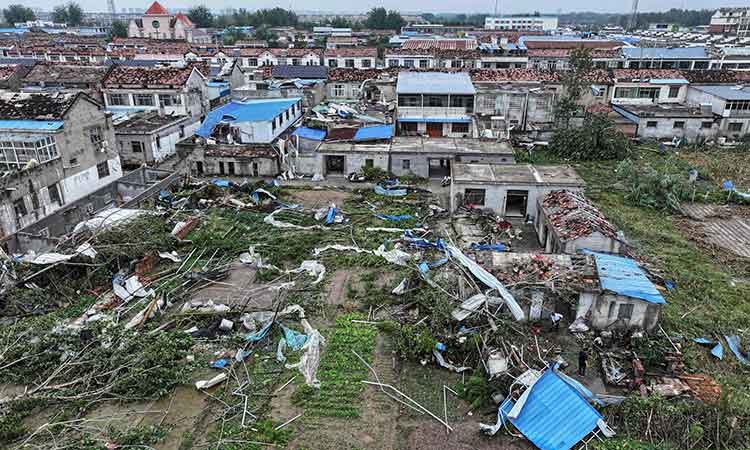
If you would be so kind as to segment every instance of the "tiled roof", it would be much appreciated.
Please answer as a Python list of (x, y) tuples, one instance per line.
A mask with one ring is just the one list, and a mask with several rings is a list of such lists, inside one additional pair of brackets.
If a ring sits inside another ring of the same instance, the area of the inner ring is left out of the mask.
[(11, 78), (11, 76), (17, 72), (21, 66), (17, 65), (3, 65), (1, 66), (0, 67), (0, 80), (5, 81)]
[(74, 94), (4, 94), (0, 96), (0, 120), (60, 120), (75, 101), (78, 96)]
[(169, 15), (169, 14), (168, 10), (157, 1), (154, 1), (149, 8), (145, 11), (144, 15)]
[(559, 237), (563, 242), (589, 236), (596, 231), (607, 237), (613, 238), (617, 235), (617, 230), (598, 208), (581, 194), (565, 190), (550, 192), (544, 199), (542, 204), (547, 214), (547, 218)]
[(194, 25), (192, 21), (184, 14), (180, 12), (175, 15), (174, 19), (177, 21), (181, 21), (185, 27), (193, 27)]
[[(526, 53), (530, 57), (548, 57), (567, 58), (573, 49), (531, 49)], [(618, 56), (619, 54), (618, 50), (610, 49), (612, 50), (604, 49), (593, 49), (591, 53), (591, 58), (613, 58)]]
[(475, 39), (409, 39), (400, 47), (405, 50), (426, 49), (451, 50), (472, 50), (477, 47), (477, 43)]
[(573, 40), (551, 39), (549, 40), (525, 40), (524, 44), (529, 50), (536, 49), (570, 49), (579, 48), (602, 49), (612, 49), (617, 47), (621, 47), (623, 43), (618, 41), (602, 40)]
[(353, 48), (348, 48), (326, 49), (324, 53), (324, 57), (360, 57), (377, 58), (377, 47), (355, 47)]
[(146, 87), (149, 86), (183, 86), (188, 80), (193, 70), (194, 66), (188, 66), (184, 68), (170, 67), (147, 68), (131, 67), (116, 65), (106, 78), (104, 83), (105, 87), (132, 86)]
[(559, 82), (560, 78), (559, 73), (554, 71), (545, 71), (533, 69), (471, 69), (470, 74), (473, 82), (496, 82), (529, 81), (552, 82)]
[(29, 83), (98, 83), (103, 80), (110, 68), (109, 66), (101, 65), (50, 64), (43, 63), (34, 66), (31, 70), (24, 78), (24, 82)]
[(480, 54), (479, 50), (450, 50), (435, 48), (430, 49), (420, 48), (409, 49), (400, 48), (396, 49), (387, 49), (385, 53), (386, 56), (394, 55), (419, 56), (423, 55), (426, 56), (430, 56), (442, 58), (479, 58)]
[(364, 69), (342, 68), (333, 68), (328, 70), (328, 81), (356, 81), (360, 82), (365, 80), (378, 78), (383, 74), (392, 74), (393, 71), (385, 69)]
[(616, 69), (613, 73), (614, 78), (620, 81), (626, 81), (638, 79), (638, 80), (661, 79), (685, 79), (683, 72), (678, 70), (666, 69)]

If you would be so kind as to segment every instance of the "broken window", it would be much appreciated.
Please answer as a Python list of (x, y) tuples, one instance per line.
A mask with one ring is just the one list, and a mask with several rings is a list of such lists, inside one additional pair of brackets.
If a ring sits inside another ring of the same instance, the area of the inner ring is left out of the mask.
[(128, 95), (123, 93), (113, 93), (108, 95), (108, 101), (110, 106), (129, 106), (129, 102)]
[(143, 151), (143, 144), (139, 141), (131, 141), (131, 148), (133, 153), (142, 153)]
[(402, 160), (402, 170), (410, 170), (410, 160)]
[(54, 183), (48, 186), (48, 193), (51, 203), (61, 205), (63, 204), (61, 194), (59, 188), (59, 183)]
[(156, 136), (155, 142), (156, 144), (157, 149), (161, 149), (161, 143), (160, 136)]
[(17, 217), (23, 217), (27, 215), (27, 211), (25, 203), (23, 198), (19, 198), (13, 202), (14, 210)]
[(101, 179), (106, 177), (110, 175), (110, 171), (109, 166), (107, 161), (104, 161), (104, 162), (97, 164), (97, 168), (98, 178)]
[(405, 107), (417, 107), (421, 106), (421, 97), (418, 95), (398, 95), (398, 106)]
[(480, 206), (484, 206), (485, 202), (485, 189), (465, 189), (464, 196), (464, 204), (471, 204)]
[(451, 132), (454, 133), (458, 133), (465, 134), (469, 133), (469, 124), (467, 123), (452, 123), (451, 126)]
[(685, 123), (684, 121), (675, 121), (673, 125), (673, 128), (676, 129), (684, 129)]
[(701, 123), (701, 128), (705, 129), (709, 129), (712, 128), (713, 124), (713, 122), (709, 121), (705, 121)]
[(632, 317), (634, 306), (633, 304), (620, 304), (618, 310), (618, 314), (617, 316), (618, 320), (625, 320), (629, 321)]
[(159, 101), (161, 106), (167, 107), (181, 105), (182, 101), (180, 95), (168, 94), (159, 94)]
[(657, 121), (647, 121), (646, 123), (646, 127), (649, 128), (655, 128), (657, 127), (658, 123)]
[(680, 88), (679, 86), (671, 86), (669, 89), (668, 97), (671, 98), (677, 98), (679, 94)]
[(371, 67), (371, 63), (370, 59), (362, 59), (361, 62), (361, 66), (364, 68), (369, 68)]
[(137, 106), (154, 106), (154, 96), (151, 94), (135, 94), (134, 97), (134, 104)]
[(180, 125), (179, 128), (179, 136), (180, 138), (184, 138), (185, 134), (185, 129), (184, 125)]
[(95, 145), (98, 146), (103, 140), (102, 132), (102, 128), (99, 126), (96, 126), (92, 127), (88, 130), (90, 142)]
[(742, 122), (733, 122), (728, 124), (728, 131), (733, 132), (739, 133), (742, 132), (743, 124)]

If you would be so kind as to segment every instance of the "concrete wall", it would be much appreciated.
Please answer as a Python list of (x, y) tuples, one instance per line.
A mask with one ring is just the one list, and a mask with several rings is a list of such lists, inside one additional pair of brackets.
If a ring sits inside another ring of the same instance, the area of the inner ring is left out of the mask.
[(454, 211), (463, 204), (466, 189), (485, 189), (485, 204), (480, 206), (494, 210), (496, 214), (502, 217), (506, 216), (506, 200), (508, 191), (528, 191), (526, 211), (526, 215), (535, 218), (537, 214), (537, 207), (538, 199), (545, 197), (550, 191), (565, 189), (575, 192), (580, 192), (584, 189), (570, 186), (554, 185), (547, 185), (541, 186), (525, 184), (505, 184), (501, 185), (495, 184), (466, 184), (454, 181), (451, 187), (451, 210)]
[[(596, 329), (631, 328), (651, 330), (658, 324), (661, 310), (661, 306), (640, 299), (607, 293), (581, 292), (575, 317), (582, 317), (590, 314), (591, 325)], [(618, 320), (618, 313), (621, 305), (634, 305), (630, 320)]]
[[(406, 62), (408, 60), (413, 62), (411, 67), (420, 68), (429, 68), (431, 69), (439, 67), (439, 61), (435, 58), (423, 55), (421, 56), (417, 55), (413, 56), (387, 55), (385, 57), (385, 67), (407, 67)], [(419, 61), (425, 61), (422, 63)]]
[[(713, 118), (684, 118), (680, 117), (668, 118), (643, 117), (639, 120), (637, 132), (638, 137), (646, 139), (671, 139), (674, 137), (682, 138), (690, 142), (695, 142), (696, 140), (711, 139), (715, 137), (719, 131), (719, 123), (715, 122)], [(675, 128), (675, 122), (684, 122), (684, 128)], [(703, 128), (703, 122), (711, 123), (711, 128)], [(656, 126), (649, 126), (655, 122)]]
[[(205, 82), (195, 69), (184, 87), (171, 89), (169, 88), (107, 88), (103, 90), (104, 94), (105, 103), (108, 109), (114, 110), (121, 109), (131, 109), (135, 108), (147, 111), (158, 111), (161, 109), (165, 114), (182, 115), (188, 116), (192, 118), (199, 118), (208, 112), (209, 104), (208, 89)], [(181, 99), (181, 104), (172, 106), (160, 106), (158, 94), (163, 94), (178, 95)], [(153, 106), (136, 106), (134, 100), (136, 94), (140, 95), (147, 94), (152, 95), (154, 99)], [(128, 96), (128, 105), (124, 106), (111, 105), (109, 94), (124, 94)]]
[[(295, 122), (302, 114), (302, 109), (301, 102), (297, 102), (271, 121), (243, 122), (236, 122), (232, 124), (232, 128), (237, 128), (241, 129), (240, 138), (241, 143), (270, 143), (274, 140)], [(274, 128), (272, 124), (274, 121), (277, 126)]]
[[(324, 64), (329, 67), (336, 67), (341, 68), (352, 67), (346, 65), (347, 60), (351, 60), (354, 64), (353, 68), (360, 69), (368, 69), (376, 67), (376, 58), (372, 57), (324, 57)], [(366, 65), (365, 61), (369, 61), (369, 65)]]
[[(159, 162), (176, 153), (176, 143), (180, 140), (193, 134), (200, 126), (200, 121), (185, 121), (173, 124), (167, 127), (149, 134), (143, 133), (134, 134), (124, 133), (116, 133), (117, 149), (123, 164), (151, 164), (155, 162)], [(143, 149), (143, 153), (137, 153), (133, 152), (132, 142), (140, 142)], [(157, 135), (159, 139), (160, 146), (157, 146)], [(184, 131), (181, 136), (181, 125)]]
[[(664, 85), (644, 83), (628, 83), (618, 82), (612, 87), (610, 101), (616, 104), (650, 104), (673, 103), (675, 104), (684, 103), (687, 97), (688, 89), (688, 85)], [(614, 97), (617, 95), (617, 88), (637, 88), (635, 87), (646, 88), (659, 88), (658, 97), (653, 101), (649, 98)], [(678, 95), (675, 97), (669, 97), (670, 87), (679, 87)]]

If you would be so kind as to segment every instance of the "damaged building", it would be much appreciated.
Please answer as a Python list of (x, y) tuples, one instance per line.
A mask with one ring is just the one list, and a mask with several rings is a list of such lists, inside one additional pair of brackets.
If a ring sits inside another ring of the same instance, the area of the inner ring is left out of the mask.
[(114, 129), (111, 118), (100, 103), (83, 93), (75, 94), (5, 94), (0, 97), (0, 142), (3, 192), (0, 220), (2, 236), (6, 237), (122, 176), (120, 161), (114, 147)]
[(137, 167), (145, 164), (152, 165), (163, 161), (176, 153), (176, 143), (195, 132), (199, 126), (199, 122), (191, 122), (187, 116), (173, 115), (161, 115), (155, 111), (122, 115), (114, 120), (115, 130), (116, 147), (121, 159), (123, 166)]
[(233, 101), (210, 112), (193, 137), (180, 141), (177, 146), (180, 159), (186, 160), (190, 170), (197, 175), (275, 176), (281, 171), (281, 161), (279, 156), (285, 152), (285, 140), (279, 139), (301, 116), (302, 112), (301, 98)]
[(36, 64), (23, 79), (23, 91), (33, 93), (56, 92), (70, 93), (83, 92), (99, 101), (103, 101), (102, 94), (103, 81), (113, 66), (54, 63), (46, 62)]

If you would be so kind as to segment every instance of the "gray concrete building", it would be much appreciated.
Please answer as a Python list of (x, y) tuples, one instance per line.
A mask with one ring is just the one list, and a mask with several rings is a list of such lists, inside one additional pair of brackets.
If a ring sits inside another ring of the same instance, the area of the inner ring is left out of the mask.
[(714, 114), (709, 106), (704, 106), (685, 104), (662, 104), (658, 105), (613, 105), (613, 110), (636, 125), (636, 136), (646, 140), (671, 140), (675, 138), (680, 139), (687, 143), (699, 142), (715, 138), (720, 130), (720, 118)]
[(78, 199), (121, 177), (122, 173), (119, 157), (114, 147), (114, 129), (110, 116), (106, 114), (101, 104), (85, 94), (19, 94), (0, 95), (0, 167), (7, 173), (2, 179), (3, 189), (0, 195), (0, 236), (6, 237), (58, 210), (65, 205)]
[(718, 136), (734, 139), (739, 139), (750, 132), (750, 88), (742, 86), (714, 84), (716, 85), (702, 85), (690, 86), (687, 97), (688, 101), (694, 104), (710, 106), (711, 112), (719, 118)]
[(176, 143), (187, 136), (191, 136), (198, 128), (199, 122), (191, 122), (187, 116), (171, 115), (160, 115), (155, 112), (131, 114), (115, 121), (115, 130), (116, 148), (124, 166), (140, 166), (144, 164), (149, 165), (163, 161), (176, 153)]
[(571, 166), (535, 166), (527, 164), (458, 163), (452, 164), (451, 205), (451, 212), (462, 206), (468, 206), (491, 209), (500, 217), (535, 218), (537, 214), (538, 199), (552, 191), (564, 189), (581, 192), (586, 184)]

